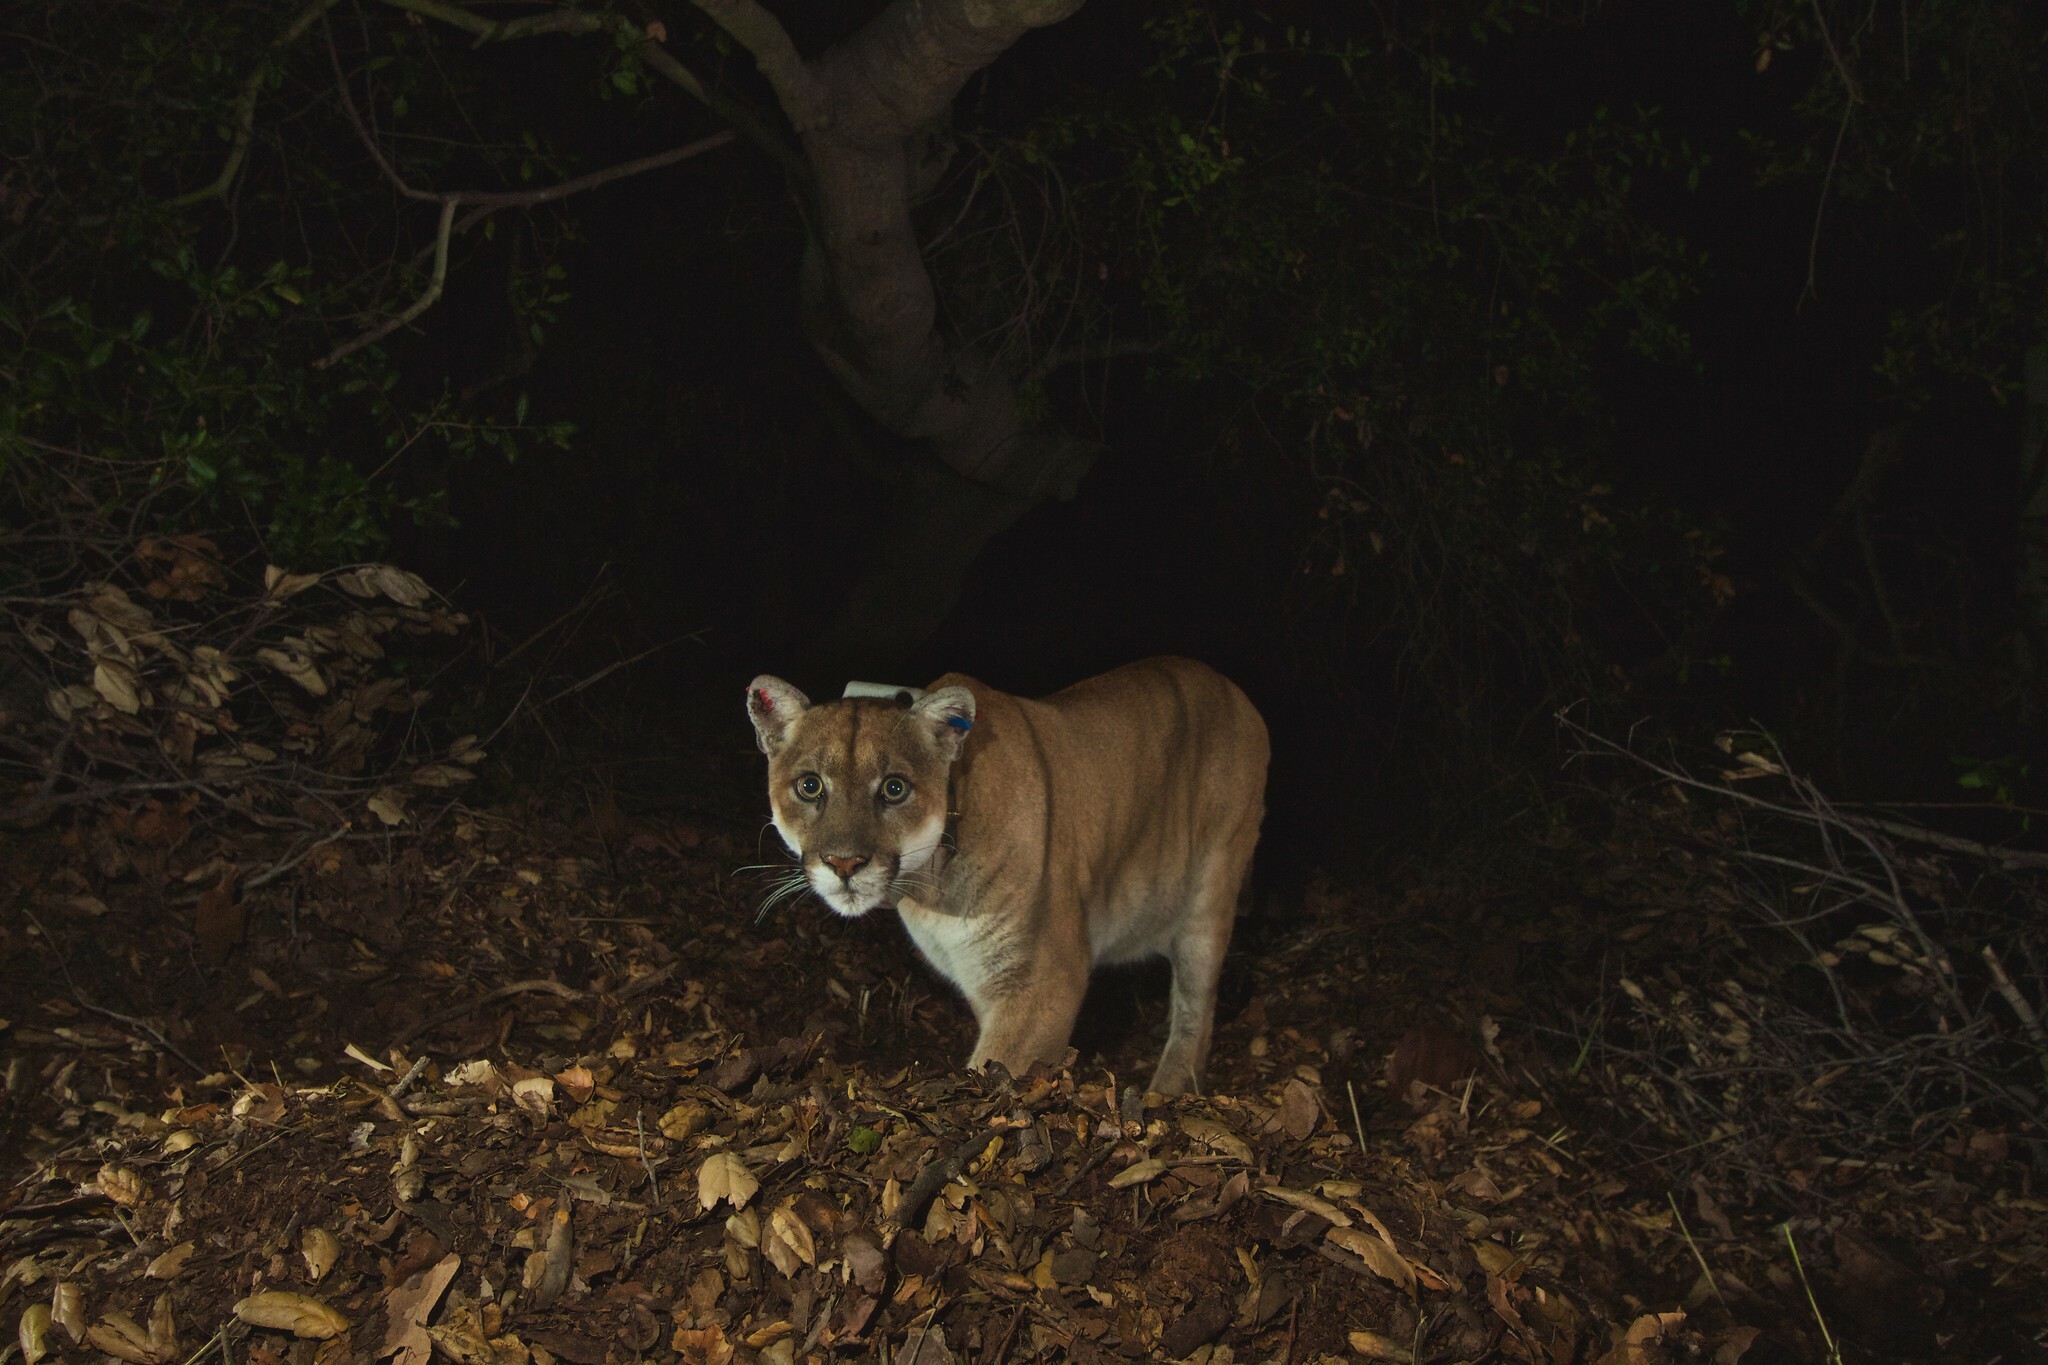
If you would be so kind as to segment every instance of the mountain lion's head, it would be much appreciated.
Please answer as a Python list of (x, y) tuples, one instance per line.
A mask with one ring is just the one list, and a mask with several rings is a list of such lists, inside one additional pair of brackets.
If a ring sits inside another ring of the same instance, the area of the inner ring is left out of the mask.
[(747, 704), (760, 749), (767, 755), (773, 822), (786, 845), (798, 857), (810, 888), (835, 912), (852, 918), (915, 893), (946, 835), (950, 769), (975, 721), (975, 698), (965, 687), (948, 687), (911, 701), (907, 692), (895, 700), (860, 698), (813, 705), (800, 690), (774, 677), (761, 676), (748, 685)]

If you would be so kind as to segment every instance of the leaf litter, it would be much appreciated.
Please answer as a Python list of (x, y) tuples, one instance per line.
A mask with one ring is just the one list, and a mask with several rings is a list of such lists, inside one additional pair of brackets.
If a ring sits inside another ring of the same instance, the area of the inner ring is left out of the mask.
[[(1397, 967), (1388, 943), (1417, 912), (1318, 885), (1300, 918), (1241, 948), (1237, 999), (1220, 1017), (1212, 1095), (1167, 1100), (1135, 1089), (1155, 1044), (1143, 1027), (1023, 1078), (956, 1070), (965, 1016), (883, 923), (846, 925), (799, 910), (757, 930), (749, 890), (728, 880), (737, 839), (711, 829), (654, 829), (596, 851), (500, 816), (466, 813), (444, 837), (380, 857), (333, 845), (276, 886), (230, 968), (193, 957), (129, 884), (69, 875), (77, 851), (49, 840), (9, 876), (44, 928), (7, 925), (10, 1003), (1, 1032), (18, 1159), (0, 1203), (0, 1302), (27, 1365), (97, 1352), (139, 1365), (338, 1365), (345, 1361), (503, 1365), (829, 1361), (1515, 1361), (1628, 1365), (1881, 1357), (1894, 1318), (1931, 1322), (2020, 1321), (2048, 1278), (2044, 1212), (2021, 1161), (2001, 1150), (1888, 1174), (1800, 1223), (1796, 1272), (1782, 1232), (1707, 1183), (1673, 1194), (1646, 1172), (1608, 1168), (1534, 1065), (1485, 1065), (1431, 1019), (1432, 986)], [(86, 1008), (56, 970), (57, 954), (137, 1014)], [(1950, 1186), (1979, 1179), (1984, 1198), (1959, 1203)]]

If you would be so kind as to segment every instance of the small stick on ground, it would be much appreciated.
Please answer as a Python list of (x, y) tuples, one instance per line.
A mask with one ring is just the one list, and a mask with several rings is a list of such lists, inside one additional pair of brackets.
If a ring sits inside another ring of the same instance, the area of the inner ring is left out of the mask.
[(985, 1150), (990, 1142), (1004, 1139), (1011, 1130), (990, 1128), (984, 1130), (960, 1146), (949, 1156), (927, 1166), (904, 1193), (892, 1219), (898, 1228), (916, 1225), (933, 1197), (975, 1157)]
[(1683, 1240), (1699, 1266), (1714, 1297), (1726, 1307), (1727, 1303), (1711, 1270), (1688, 1227), (1673, 1195), (1667, 1190), (1667, 1200), (1671, 1207)]
[(1780, 1226), (1791, 1253), (1793, 1263), (1823, 1339), (1828, 1365), (1839, 1365), (1842, 1359), (1840, 1351), (1826, 1323), (1803, 1266), (1789, 1220)]
[(650, 1195), (655, 1209), (660, 1210), (662, 1202), (656, 1175), (648, 1157), (640, 1112), (636, 1109), (634, 1119), (636, 1142), (641, 1162), (650, 1182)]
[(566, 1000), (584, 999), (584, 993), (551, 979), (537, 978), (509, 983), (494, 989), (475, 999), (467, 1001), (435, 1014), (403, 1031), (389, 1043), (390, 1048), (401, 1048), (414, 1037), (484, 1006), (514, 995), (535, 992), (550, 993)]

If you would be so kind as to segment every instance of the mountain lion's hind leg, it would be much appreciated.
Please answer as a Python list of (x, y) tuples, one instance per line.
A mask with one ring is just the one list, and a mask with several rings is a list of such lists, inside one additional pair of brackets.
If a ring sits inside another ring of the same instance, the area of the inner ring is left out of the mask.
[(1249, 862), (1249, 844), (1242, 849), (1219, 853), (1211, 859), (1184, 926), (1167, 954), (1172, 970), (1169, 1034), (1150, 1087), (1161, 1094), (1199, 1093), (1210, 1049), (1218, 982), (1234, 924), (1237, 902)]

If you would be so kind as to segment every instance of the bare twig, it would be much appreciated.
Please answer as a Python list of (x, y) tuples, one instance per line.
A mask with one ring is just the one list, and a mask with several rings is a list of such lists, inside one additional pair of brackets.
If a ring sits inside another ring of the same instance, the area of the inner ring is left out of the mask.
[(512, 982), (494, 989), (477, 998), (465, 1001), (435, 1014), (404, 1030), (389, 1043), (389, 1048), (401, 1048), (414, 1037), (494, 1002), (515, 995), (529, 993), (548, 993), (567, 1000), (583, 999), (585, 993), (548, 978), (537, 978)]
[(1840, 1351), (1826, 1323), (1805, 1271), (1791, 1226), (1788, 1220), (1781, 1227), (1791, 1253), (1794, 1266), (1825, 1344), (1829, 1365), (1838, 1365), (1841, 1359)]
[[(1567, 710), (1556, 713), (1558, 723), (1593, 749), (1634, 762), (1660, 777), (1694, 790), (1709, 792), (1749, 807), (1809, 824), (1823, 823), (1811, 809), (1757, 797), (1729, 785), (1711, 782), (1647, 758), (1624, 745), (1596, 733), (1571, 718)], [(1831, 808), (1828, 818), (1844, 826), (1857, 827), (1992, 861), (2009, 871), (2017, 868), (2048, 869), (2048, 853), (2006, 849), (1937, 831), (1921, 825), (1875, 816), (1851, 813)]]
[[(1986, 1099), (2019, 1115), (2038, 1115), (2042, 1101), (2014, 1071), (2014, 1032), (1991, 1019), (1990, 995), (1997, 994), (2020, 1022), (2035, 1058), (2048, 1070), (2048, 1028), (1986, 939), (2009, 939), (2031, 959), (2037, 938), (2034, 879), (2015, 876), (2005, 912), (1982, 899), (1996, 890), (1980, 876), (1970, 902), (1944, 896), (1960, 880), (1956, 857), (2030, 874), (2048, 860), (1950, 836), (1909, 823), (1842, 811), (1765, 740), (1725, 783), (1695, 777), (1674, 761), (1659, 762), (1564, 719), (1583, 744), (1580, 753), (1624, 757), (1671, 791), (1708, 793), (1749, 814), (1743, 824), (1711, 834), (1698, 874), (1719, 863), (1725, 894), (1708, 899), (1739, 907), (1800, 947), (1796, 960), (1832, 993), (1833, 1018), (1795, 991), (1759, 993), (1758, 971), (1774, 978), (1785, 970), (1741, 932), (1714, 931), (1719, 960), (1684, 979), (1657, 972), (1654, 946), (1632, 950), (1645, 965), (1629, 972), (1627, 1017), (1587, 1044), (1602, 1055), (1592, 1072), (1617, 1081), (1615, 1097), (1669, 1139), (1704, 1131), (1712, 1136), (1690, 1148), (1658, 1148), (1652, 1160), (1711, 1159), (1768, 1184), (1783, 1178), (1769, 1152), (1794, 1133), (1824, 1160), (1859, 1161), (1936, 1142)], [(1868, 989), (1855, 986), (1864, 970), (1890, 973), (1881, 1010)], [(1767, 778), (1788, 794), (1776, 800), (1737, 786), (1742, 778)], [(1893, 839), (1937, 851), (1905, 859)], [(1980, 959), (1986, 974), (1965, 981), (1959, 969)], [(1811, 841), (1774, 849), (1764, 839)]]
[(320, 848), (345, 838), (353, 827), (351, 822), (343, 821), (340, 826), (323, 836), (309, 840), (264, 871), (248, 878), (243, 884), (244, 891), (257, 889), (287, 874)]
[(315, 0), (296, 16), (279, 37), (273, 40), (265, 56), (248, 75), (236, 103), (233, 121), (235, 130), (229, 154), (220, 172), (211, 184), (167, 201), (169, 207), (182, 208), (225, 195), (242, 167), (253, 138), (255, 109), (263, 83), (270, 73), (278, 54), (297, 40), (340, 0)]
[(648, 68), (710, 109), (750, 142), (777, 161), (802, 184), (808, 184), (809, 170), (801, 152), (746, 104), (710, 87), (662, 48), (652, 37), (625, 17), (591, 10), (564, 9), (520, 19), (492, 20), (474, 12), (439, 0), (382, 0), (391, 7), (451, 25), (475, 36), (478, 45), (550, 33), (581, 35), (610, 31)]
[(429, 1062), (429, 1056), (424, 1053), (413, 1061), (406, 1072), (387, 1090), (387, 1095), (394, 1101), (403, 1097), (424, 1072)]
[(1710, 1290), (1725, 1307), (1726, 1301), (1710, 1268), (1687, 1225), (1673, 1195), (1667, 1190), (1667, 1200), (1672, 1210), (1682, 1238), (1700, 1268)]
[(445, 285), (450, 230), (459, 201), (451, 199), (442, 203), (437, 231), (433, 269), (427, 287), (405, 310), (336, 347), (323, 357), (313, 362), (313, 369), (324, 369), (353, 353), (375, 343), (420, 316), (438, 300)]
[(626, 658), (613, 661), (596, 672), (557, 692), (537, 704), (543, 708), (563, 698), (583, 691), (618, 670), (636, 663), (663, 649), (677, 643), (699, 639), (704, 633), (700, 630), (675, 637), (657, 644)]
[(82, 1008), (146, 1033), (161, 1047), (186, 1065), (194, 1076), (205, 1076), (207, 1071), (174, 1044), (152, 1022), (97, 1005), (86, 997), (69, 970), (68, 961), (52, 935), (27, 904), (24, 897), (17, 900), (18, 908), (32, 924), (57, 961), (59, 969), (76, 1003)]
[(2043, 1053), (2043, 1067), (2048, 1069), (2048, 1032), (2044, 1029), (2036, 1011), (2013, 982), (2002, 961), (1992, 946), (1986, 944), (1981, 947), (1980, 955), (1992, 977), (1994, 988), (2012, 1011), (2038, 1050)]

